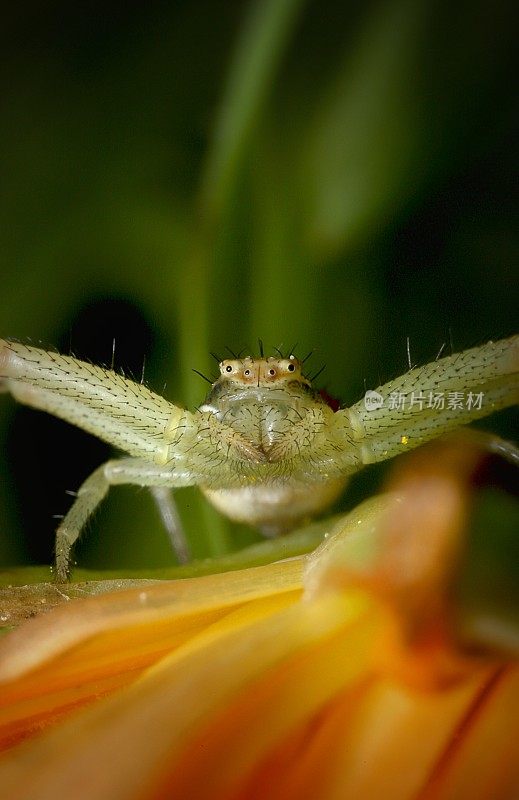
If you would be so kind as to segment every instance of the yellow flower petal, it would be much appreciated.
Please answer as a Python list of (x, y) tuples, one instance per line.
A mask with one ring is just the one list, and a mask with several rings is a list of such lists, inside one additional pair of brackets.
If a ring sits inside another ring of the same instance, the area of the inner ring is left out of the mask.
[(128, 590), (66, 604), (26, 624), (0, 642), (0, 746), (13, 743), (39, 727), (54, 722), (77, 707), (132, 681), (142, 670), (238, 607), (263, 597), (279, 595), (292, 603), (301, 591), (301, 559), (225, 574), (154, 584), (145, 590)]
[[(360, 612), (359, 603), (346, 602), (342, 596), (330, 596), (318, 604), (306, 605), (298, 604), (254, 623), (245, 629), (229, 630), (224, 634), (209, 630), (188, 644), (184, 653), (181, 648), (133, 686), (65, 723), (43, 737), (21, 747), (0, 765), (0, 782), (10, 796), (46, 798), (69, 793), (78, 799), (95, 797), (109, 799), (141, 797), (146, 790), (151, 776), (158, 776), (182, 751), (189, 736), (196, 732), (197, 726), (212, 713), (223, 708), (243, 687), (303, 648), (326, 639), (345, 625), (350, 617)], [(77, 782), (78, 774), (87, 774), (95, 763), (96, 770), (86, 783)], [(114, 762), (125, 765), (124, 770), (111, 769)], [(362, 669), (362, 662), (354, 670)]]
[(504, 798), (512, 800), (519, 797), (519, 669), (500, 670), (487, 685), (478, 700), (469, 710), (444, 757), (439, 763), (431, 779), (429, 789), (423, 796), (423, 800), (458, 800), (463, 797), (472, 800), (484, 800)]

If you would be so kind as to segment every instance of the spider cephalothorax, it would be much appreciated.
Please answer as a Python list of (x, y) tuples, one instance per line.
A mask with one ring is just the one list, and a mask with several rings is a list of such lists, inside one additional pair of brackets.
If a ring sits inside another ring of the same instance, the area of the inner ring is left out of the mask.
[(326, 416), (329, 412), (319, 393), (312, 388), (309, 380), (302, 375), (300, 362), (292, 355), (288, 358), (251, 358), (224, 360), (219, 364), (220, 374), (199, 411), (210, 414), (235, 431), (257, 449), (258, 461), (274, 463), (297, 454), (302, 438), (314, 439), (323, 428)]

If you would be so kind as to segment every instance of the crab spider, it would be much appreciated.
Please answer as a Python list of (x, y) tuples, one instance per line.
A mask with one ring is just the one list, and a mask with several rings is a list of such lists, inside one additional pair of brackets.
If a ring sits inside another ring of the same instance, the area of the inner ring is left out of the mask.
[(229, 359), (220, 362), (220, 373), (202, 406), (193, 413), (175, 405), (145, 387), (110, 370), (59, 354), (12, 341), (0, 340), (0, 387), (25, 404), (56, 415), (125, 451), (129, 456), (111, 460), (96, 469), (81, 486), (73, 504), (56, 531), (56, 577), (60, 582), (68, 579), (71, 550), (85, 524), (112, 485), (126, 483), (150, 487), (175, 542), (180, 561), (188, 559), (168, 489), (197, 484), (210, 502), (229, 518), (256, 526), (267, 536), (280, 534), (323, 511), (342, 492), (349, 476), (368, 464), (383, 461), (462, 425), (519, 401), (519, 335), (439, 359), (410, 371), (380, 387), (349, 408), (333, 410), (302, 373), (302, 364), (292, 353), (287, 357)]

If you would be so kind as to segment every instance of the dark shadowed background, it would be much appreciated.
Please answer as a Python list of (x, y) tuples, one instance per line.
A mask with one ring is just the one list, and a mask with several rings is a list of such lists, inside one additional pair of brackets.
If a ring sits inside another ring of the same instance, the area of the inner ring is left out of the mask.
[[(414, 364), (432, 360), (445, 342), (446, 354), (517, 330), (517, 133), (515, 4), (511, 2), (404, 0), (359, 3), (331, 0), (212, 0), (102, 3), (22, 2), (3, 12), (0, 141), (0, 335), (40, 342), (109, 365), (115, 337), (115, 366), (140, 379), (143, 363), (148, 384), (191, 409), (202, 401), (207, 387), (192, 369), (216, 376), (210, 350), (224, 356), (228, 348), (257, 350), (257, 340), (304, 355), (314, 348), (309, 371), (326, 364), (319, 383), (346, 404), (356, 401), (364, 391), (407, 369), (406, 337)], [(64, 490), (77, 488), (84, 477), (110, 454), (110, 448), (59, 421), (0, 398), (0, 560), (3, 564), (50, 561), (55, 520), (71, 503)], [(152, 566), (173, 563), (173, 556), (147, 493), (134, 489), (114, 488), (75, 555), (83, 566)], [(226, 525), (190, 488), (176, 495), (196, 556), (221, 553), (254, 540), (254, 532)], [(357, 477), (342, 504), (346, 508), (381, 485), (382, 467)], [(504, 412), (482, 426), (511, 436), (512, 415)]]

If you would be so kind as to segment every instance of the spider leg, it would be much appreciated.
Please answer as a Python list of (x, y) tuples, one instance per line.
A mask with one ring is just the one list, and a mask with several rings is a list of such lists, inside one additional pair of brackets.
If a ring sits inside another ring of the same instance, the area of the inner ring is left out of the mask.
[(7, 390), (21, 403), (52, 414), (87, 431), (133, 456), (160, 466), (175, 462), (175, 470), (181, 465), (193, 475), (197, 473), (199, 479), (190, 482), (213, 482), (218, 476), (222, 484), (235, 480), (241, 466), (256, 464), (266, 460), (264, 454), (244, 436), (222, 423), (210, 412), (191, 412), (171, 403), (145, 386), (128, 379), (107, 368), (96, 366), (74, 358), (27, 345), (0, 339), (0, 391)]
[[(110, 486), (118, 484), (133, 484), (161, 489), (166, 487), (186, 485), (192, 481), (189, 475), (184, 472), (176, 473), (173, 469), (161, 467), (137, 458), (125, 458), (111, 460), (97, 468), (83, 483), (72, 506), (57, 528), (55, 552), (56, 562), (56, 578), (58, 582), (65, 582), (69, 577), (69, 567), (71, 551), (87, 521), (106, 495)], [(184, 547), (183, 554), (187, 553)]]
[(136, 457), (142, 457), (159, 464), (168, 459), (168, 437), (175, 434), (175, 430), (196, 427), (193, 415), (152, 392), (146, 386), (127, 379), (111, 370), (81, 361), (71, 356), (65, 356), (23, 344), (0, 339), (0, 388), (9, 391), (19, 402), (55, 415), (91, 433)]
[(343, 451), (337, 458), (337, 464), (346, 472), (349, 468), (348, 459), (352, 450), (357, 450), (362, 465), (383, 461), (503, 408), (515, 405), (519, 402), (519, 335), (508, 339), (489, 343), (430, 363), (412, 370), (380, 387), (371, 394), (378, 403), (373, 407), (366, 402), (366, 398), (350, 407), (334, 414), (334, 429), (330, 435), (339, 445), (344, 442)]
[(189, 562), (191, 557), (181, 521), (171, 489), (169, 487), (155, 486), (150, 488), (150, 492), (158, 508), (161, 519), (170, 539), (174, 551), (180, 564), (184, 564)]
[(470, 439), (478, 443), (491, 454), (500, 456), (509, 462), (514, 465), (519, 466), (519, 447), (514, 443), (503, 439), (495, 434), (470, 428)]

